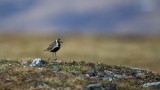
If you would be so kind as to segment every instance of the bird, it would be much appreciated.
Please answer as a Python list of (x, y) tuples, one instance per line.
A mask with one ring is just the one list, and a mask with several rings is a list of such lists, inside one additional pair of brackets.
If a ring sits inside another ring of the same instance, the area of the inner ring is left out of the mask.
[(53, 53), (53, 58), (55, 58), (57, 60), (56, 52), (61, 48), (61, 43), (63, 43), (59, 37), (58, 39), (54, 41), (54, 42), (49, 45), (50, 46), (43, 51), (48, 51)]

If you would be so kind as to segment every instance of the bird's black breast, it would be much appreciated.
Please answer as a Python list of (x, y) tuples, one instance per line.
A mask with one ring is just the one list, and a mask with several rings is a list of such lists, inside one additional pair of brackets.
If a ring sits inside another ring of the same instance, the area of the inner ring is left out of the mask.
[(51, 48), (50, 52), (57, 52), (60, 48), (61, 47), (56, 47), (52, 49)]

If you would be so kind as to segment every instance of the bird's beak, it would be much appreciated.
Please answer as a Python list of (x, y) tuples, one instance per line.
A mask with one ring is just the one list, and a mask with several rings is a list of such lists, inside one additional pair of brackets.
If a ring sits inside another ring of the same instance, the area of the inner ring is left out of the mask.
[(60, 43), (63, 43), (61, 40)]

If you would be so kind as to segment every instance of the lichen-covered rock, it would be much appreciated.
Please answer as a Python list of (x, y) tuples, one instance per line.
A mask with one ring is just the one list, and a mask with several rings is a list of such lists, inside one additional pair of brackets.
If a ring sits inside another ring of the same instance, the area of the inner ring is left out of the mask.
[(40, 58), (37, 58), (34, 60), (33, 61), (30, 65), (32, 67), (42, 67), (46, 65), (48, 63)]
[(146, 87), (148, 87), (158, 90), (160, 90), (160, 82), (153, 82), (151, 83), (146, 83), (141, 86), (148, 88)]

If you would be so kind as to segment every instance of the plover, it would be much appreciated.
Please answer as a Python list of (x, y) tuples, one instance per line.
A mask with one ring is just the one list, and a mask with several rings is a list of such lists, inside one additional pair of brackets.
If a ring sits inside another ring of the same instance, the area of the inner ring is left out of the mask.
[(54, 41), (54, 42), (50, 44), (48, 48), (43, 51), (48, 51), (53, 53), (53, 56), (56, 60), (57, 58), (56, 53), (61, 47), (61, 43), (63, 43), (59, 37), (58, 39)]

